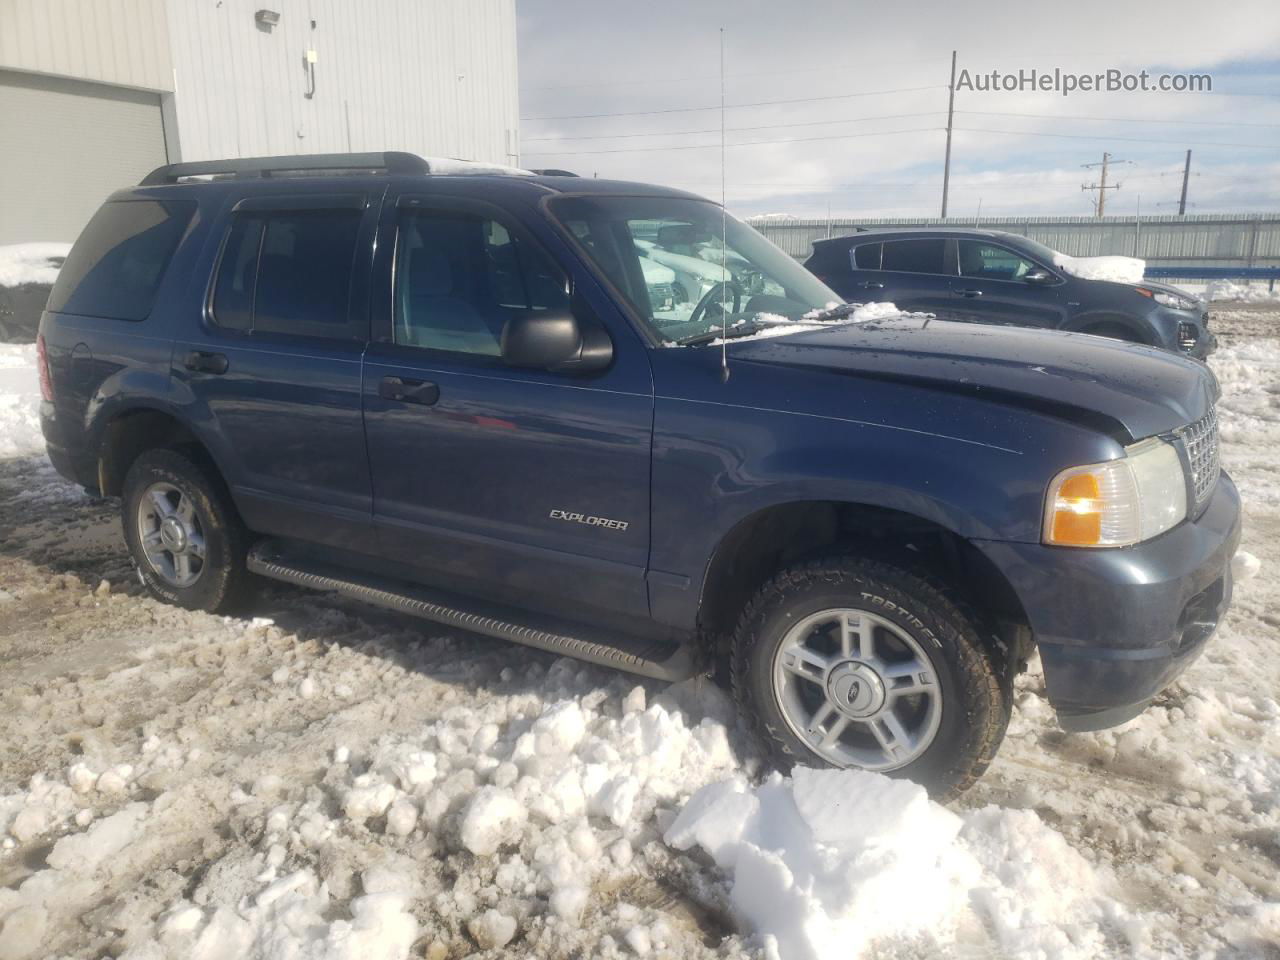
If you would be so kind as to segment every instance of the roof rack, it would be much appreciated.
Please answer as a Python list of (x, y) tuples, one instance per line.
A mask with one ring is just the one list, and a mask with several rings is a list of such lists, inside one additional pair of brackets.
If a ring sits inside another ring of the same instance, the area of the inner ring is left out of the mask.
[(545, 176), (579, 177), (579, 175), (573, 172), (567, 170), (555, 168), (545, 168), (541, 169), (532, 169), (531, 172), (537, 175)]
[(426, 160), (409, 152), (380, 152), (283, 156), (204, 161), (169, 164), (155, 169), (142, 179), (141, 186), (179, 183), (182, 179), (199, 177), (222, 178), (261, 178), (311, 173), (315, 174), (360, 172), (419, 175), (430, 174), (430, 167)]

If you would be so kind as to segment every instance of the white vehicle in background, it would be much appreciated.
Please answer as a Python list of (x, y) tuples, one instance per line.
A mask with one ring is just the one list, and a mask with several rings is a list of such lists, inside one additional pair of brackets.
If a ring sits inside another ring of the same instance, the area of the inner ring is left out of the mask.
[(655, 314), (669, 312), (677, 305), (674, 285), (675, 273), (672, 269), (642, 255), (639, 260), (652, 308)]
[(641, 254), (641, 262), (648, 260), (669, 268), (674, 274), (674, 292), (677, 303), (697, 304), (705, 294), (725, 277), (719, 265), (711, 263), (696, 255), (679, 253), (667, 249), (652, 241), (636, 239), (635, 243)]

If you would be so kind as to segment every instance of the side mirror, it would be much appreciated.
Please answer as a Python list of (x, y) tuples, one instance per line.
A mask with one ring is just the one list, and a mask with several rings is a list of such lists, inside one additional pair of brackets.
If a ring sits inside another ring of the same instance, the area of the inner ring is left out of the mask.
[(501, 355), (505, 363), (514, 367), (540, 369), (558, 372), (589, 372), (604, 369), (612, 362), (612, 343), (606, 332), (595, 323), (582, 324), (571, 310), (530, 311), (513, 317), (504, 324), (501, 340)]
[(1057, 282), (1057, 277), (1049, 271), (1042, 268), (1035, 268), (1023, 276), (1024, 282), (1037, 285), (1045, 285)]

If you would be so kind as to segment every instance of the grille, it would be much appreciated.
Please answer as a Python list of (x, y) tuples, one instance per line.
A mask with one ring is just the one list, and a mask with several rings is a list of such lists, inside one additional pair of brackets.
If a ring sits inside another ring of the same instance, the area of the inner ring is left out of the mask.
[(1191, 471), (1196, 504), (1201, 505), (1212, 489), (1220, 472), (1218, 426), (1215, 409), (1211, 409), (1208, 414), (1178, 431), (1186, 450)]

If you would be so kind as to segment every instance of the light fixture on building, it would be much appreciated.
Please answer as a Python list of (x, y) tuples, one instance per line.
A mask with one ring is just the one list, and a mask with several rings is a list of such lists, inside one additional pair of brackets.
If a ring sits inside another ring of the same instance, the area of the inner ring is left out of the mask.
[(269, 29), (277, 25), (280, 19), (280, 13), (269, 9), (260, 9), (255, 12), (255, 22), (261, 26)]

